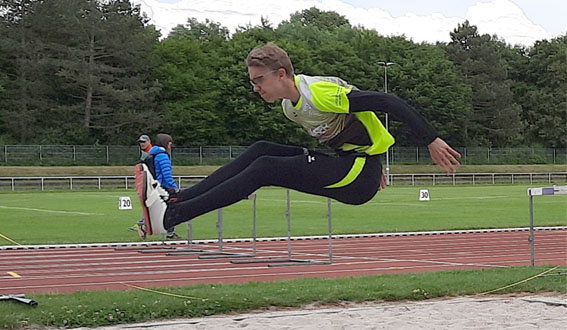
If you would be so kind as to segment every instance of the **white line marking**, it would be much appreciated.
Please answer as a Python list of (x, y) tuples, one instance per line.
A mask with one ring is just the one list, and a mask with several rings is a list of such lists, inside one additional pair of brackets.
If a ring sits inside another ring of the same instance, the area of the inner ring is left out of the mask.
[(38, 209), (34, 208), (18, 207), (6, 206), (0, 205), (0, 208), (7, 209), (11, 209), (29, 211), (43, 212), (50, 213), (66, 214), (81, 215), (95, 215), (100, 216), (105, 214), (95, 213), (80, 212), (72, 211), (50, 210), (46, 209)]
[(432, 200), (459, 200), (478, 199), (482, 200), (485, 199), (493, 199), (504, 198), (508, 198), (511, 196), (477, 196), (475, 197), (457, 197), (437, 198), (432, 198)]
[[(425, 204), (409, 203), (392, 202), (382, 201), (370, 201), (362, 205), (361, 205), (357, 207), (361, 207), (368, 206), (369, 204), (384, 205), (392, 205), (409, 206), (413, 206), (422, 207), (426, 206)], [(300, 203), (309, 204), (314, 204), (327, 205), (327, 201), (315, 201), (303, 200), (299, 200), (293, 199), (295, 200), (291, 200), (291, 204), (302, 204)], [(280, 199), (273, 199), (257, 198), (257, 200), (265, 201), (278, 202), (286, 202), (286, 200)], [(335, 201), (334, 201), (334, 203), (340, 203)]]

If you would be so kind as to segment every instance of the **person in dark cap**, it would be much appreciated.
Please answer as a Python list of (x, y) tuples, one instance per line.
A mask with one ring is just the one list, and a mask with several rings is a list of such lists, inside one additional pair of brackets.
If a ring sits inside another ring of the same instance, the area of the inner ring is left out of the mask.
[(151, 140), (148, 135), (142, 135), (138, 138), (137, 142), (139, 143), (141, 151), (141, 160), (144, 160), (148, 155), (150, 150), (153, 146), (152, 145)]

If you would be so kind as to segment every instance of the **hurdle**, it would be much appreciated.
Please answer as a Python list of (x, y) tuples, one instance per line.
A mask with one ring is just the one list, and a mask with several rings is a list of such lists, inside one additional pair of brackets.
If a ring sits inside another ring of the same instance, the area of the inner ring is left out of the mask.
[(169, 245), (163, 242), (164, 234), (162, 234), (162, 240), (163, 244), (162, 246), (148, 247), (139, 248), (137, 252), (144, 253), (157, 253), (165, 251), (175, 252), (176, 251), (181, 251), (189, 253), (203, 253), (207, 250), (194, 249), (192, 241), (193, 241), (192, 236), (192, 224), (190, 220), (187, 224), (187, 248), (177, 247)]
[[(294, 266), (301, 265), (311, 265), (332, 264), (333, 257), (332, 240), (332, 202), (330, 198), (327, 199), (327, 210), (326, 214), (328, 221), (328, 232), (329, 252), (327, 261), (321, 260), (300, 259), (292, 257), (291, 230), (291, 205), (290, 190), (286, 189), (287, 205), (286, 212), (285, 212), (287, 223), (287, 258), (261, 258), (241, 260), (233, 260), (230, 262), (235, 264), (254, 263), (269, 263), (268, 266), (273, 267)], [(256, 249), (254, 246), (254, 254), (256, 254)]]
[(216, 224), (217, 232), (217, 250), (204, 250), (192, 248), (192, 228), (191, 221), (188, 222), (188, 248), (177, 248), (166, 253), (167, 256), (176, 255), (198, 255), (200, 259), (210, 259), (233, 258), (237, 258), (254, 257), (256, 254), (256, 194), (254, 193), (248, 197), (248, 200), (252, 200), (253, 204), (252, 210), (253, 218), (253, 226), (252, 230), (253, 242), (253, 250), (252, 254), (248, 253), (229, 252), (224, 250), (223, 223), (223, 208), (217, 209), (217, 220)]
[(10, 294), (6, 295), (0, 295), (0, 301), (13, 301), (25, 304), (33, 307), (37, 307), (38, 306), (38, 302), (34, 300), (26, 298), (25, 294)]
[(539, 196), (560, 195), (567, 194), (567, 186), (558, 186), (554, 185), (553, 187), (533, 188), (528, 188), (529, 203), (530, 225), (530, 232), (528, 240), (530, 244), (531, 256), (531, 265), (535, 267), (535, 243), (534, 227), (533, 196)]
[[(166, 243), (165, 239), (166, 235), (161, 233), (161, 243), (154, 242), (156, 243), (149, 242), (144, 245), (146, 246), (138, 246), (116, 247), (113, 249), (118, 250), (136, 250), (141, 253), (157, 253), (169, 250), (187, 249), (174, 246), (178, 243), (172, 243), (170, 244)], [(187, 232), (188, 238), (188, 242), (186, 242), (191, 250), (192, 242), (192, 227), (191, 222), (188, 222)]]
[(137, 250), (142, 253), (162, 252), (165, 250), (172, 250), (177, 248), (173, 245), (177, 243), (170, 244), (166, 243), (165, 238), (165, 234), (161, 234), (161, 242), (157, 241), (144, 243), (142, 246), (121, 246), (113, 248), (118, 251), (121, 250)]

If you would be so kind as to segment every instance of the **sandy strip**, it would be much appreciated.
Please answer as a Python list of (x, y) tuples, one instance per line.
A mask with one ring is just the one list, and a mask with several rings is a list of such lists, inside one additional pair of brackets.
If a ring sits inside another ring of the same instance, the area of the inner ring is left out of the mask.
[(299, 329), (303, 330), (352, 329), (362, 330), (381, 329), (510, 329), (518, 330), (529, 329), (567, 329), (567, 295), (545, 294), (543, 295), (529, 295), (445, 298), (416, 302), (377, 302), (358, 304), (346, 303), (335, 306), (305, 306), (300, 309), (261, 311), (244, 314), (223, 315), (190, 319), (180, 319), (168, 321), (97, 328), (101, 330), (144, 330), (148, 329), (169, 330), (215, 329), (278, 330)]

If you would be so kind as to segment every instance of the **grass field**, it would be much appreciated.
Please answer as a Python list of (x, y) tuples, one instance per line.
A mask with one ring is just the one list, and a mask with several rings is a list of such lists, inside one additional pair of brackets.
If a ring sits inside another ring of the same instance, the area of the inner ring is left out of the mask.
[[(390, 187), (380, 193), (369, 203), (359, 206), (350, 206), (333, 201), (333, 234), (341, 234), (492, 228), (525, 227), (529, 225), (527, 186), (517, 185), (503, 186), (478, 186)], [(0, 233), (22, 245), (35, 244), (83, 243), (102, 242), (129, 242), (139, 240), (136, 233), (127, 229), (136, 223), (141, 213), (138, 197), (133, 190), (125, 191), (84, 191), (0, 193)], [(326, 235), (328, 227), (326, 217), (327, 206), (325, 198), (303, 194), (291, 191), (292, 236), (315, 235)], [(259, 237), (274, 237), (287, 235), (285, 212), (286, 202), (285, 188), (263, 188), (257, 192), (257, 231)], [(535, 197), (535, 218), (537, 226), (567, 226), (567, 195)], [(224, 238), (251, 237), (252, 223), (252, 201), (242, 201), (224, 209)], [(212, 212), (193, 220), (194, 239), (209, 239), (217, 237), (216, 228), (217, 212)], [(133, 210), (118, 210), (118, 200), (119, 196), (130, 196), (133, 203)], [(419, 189), (429, 189), (431, 201), (419, 201)], [(186, 238), (186, 224), (180, 224), (176, 230)], [(0, 237), (0, 245), (12, 245), (9, 241)]]

